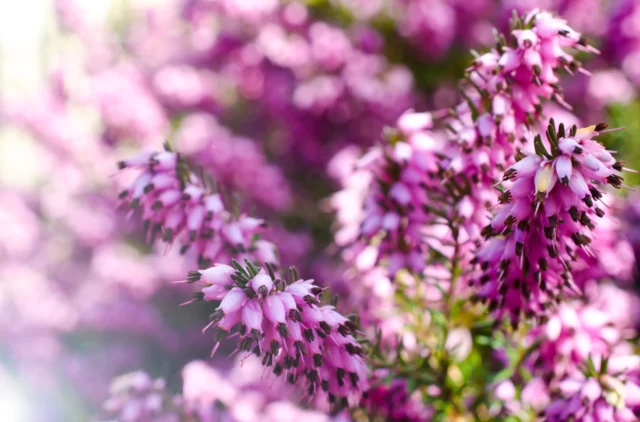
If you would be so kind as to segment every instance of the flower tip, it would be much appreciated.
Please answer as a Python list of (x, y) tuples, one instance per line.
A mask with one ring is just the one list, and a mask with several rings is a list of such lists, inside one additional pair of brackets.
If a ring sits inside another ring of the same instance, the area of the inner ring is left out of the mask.
[(553, 168), (550, 166), (545, 165), (545, 166), (539, 169), (536, 174), (535, 179), (536, 193), (545, 193), (550, 189), (553, 175)]

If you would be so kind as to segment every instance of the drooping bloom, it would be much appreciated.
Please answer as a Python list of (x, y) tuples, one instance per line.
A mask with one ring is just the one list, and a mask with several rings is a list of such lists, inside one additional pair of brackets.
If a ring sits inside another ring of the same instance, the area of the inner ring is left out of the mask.
[(581, 64), (564, 49), (568, 47), (592, 53), (598, 51), (588, 45), (584, 39), (563, 20), (545, 11), (534, 10), (520, 19), (513, 21), (509, 40), (498, 36), (496, 48), (477, 57), (467, 71), (463, 93), (465, 100), (456, 109), (450, 125), (455, 134), (454, 139), (462, 145), (464, 149), (490, 145), (489, 168), (505, 165), (515, 152), (513, 142), (521, 140), (529, 128), (536, 128), (541, 117), (543, 100), (553, 100), (569, 108), (571, 107), (563, 101), (557, 73), (562, 69), (573, 72), (581, 69)]
[(118, 166), (122, 169), (134, 168), (142, 171), (129, 188), (120, 193), (120, 198), (135, 209), (140, 207), (148, 240), (153, 241), (158, 236), (168, 243), (176, 241), (181, 242), (180, 253), (195, 250), (200, 266), (207, 266), (214, 260), (237, 258), (242, 259), (246, 258), (260, 262), (276, 263), (275, 245), (265, 240), (257, 240), (257, 235), (264, 226), (263, 220), (243, 215), (235, 215), (227, 211), (221, 193), (211, 193), (211, 183), (197, 179), (180, 159), (177, 153), (165, 151), (157, 153), (145, 152), (129, 160), (121, 161)]
[[(377, 264), (387, 268), (391, 275), (403, 267), (418, 272), (424, 269), (429, 249), (441, 251), (454, 242), (470, 250), (481, 238), (481, 229), (488, 223), (485, 210), (498, 198), (493, 187), (503, 169), (515, 161), (516, 144), (528, 142), (528, 134), (540, 124), (544, 101), (552, 100), (564, 104), (557, 74), (562, 69), (576, 71), (581, 65), (564, 49), (568, 47), (589, 52), (596, 52), (565, 21), (547, 12), (536, 10), (513, 22), (512, 41), (508, 43), (504, 37), (499, 37), (496, 48), (478, 57), (467, 70), (462, 92), (466, 100), (450, 111), (446, 120), (442, 114), (405, 112), (397, 121), (397, 131), (388, 131), (388, 144), (374, 147), (363, 156), (356, 171), (344, 178), (346, 189), (333, 197), (332, 202), (343, 225), (337, 236), (337, 244), (348, 247), (342, 257), (361, 270)], [(434, 224), (453, 220), (458, 222), (459, 229), (455, 234), (434, 228)], [(432, 128), (432, 118), (437, 118), (449, 133), (440, 132)], [(342, 210), (347, 206), (356, 208), (362, 212)], [(362, 202), (361, 207), (356, 204), (356, 198)]]
[(248, 262), (243, 266), (234, 261), (233, 267), (222, 264), (216, 264), (208, 269), (190, 272), (185, 281), (204, 284), (200, 292), (196, 293), (193, 301), (221, 301), (212, 315), (210, 324), (205, 328), (214, 327), (215, 353), (220, 341), (227, 337), (233, 330), (239, 334), (238, 350), (248, 354), (252, 353), (261, 358), (264, 366), (269, 367), (276, 376), (284, 375), (291, 384), (304, 383), (310, 396), (322, 391), (327, 392), (331, 403), (338, 399), (344, 402), (350, 397), (359, 397), (368, 387), (368, 372), (364, 361), (363, 350), (353, 336), (355, 325), (329, 305), (320, 306), (320, 296), (323, 290), (310, 280), (298, 279), (294, 273), (288, 282), (276, 275), (268, 265), (267, 271)]
[(534, 140), (536, 154), (525, 155), (505, 172), (503, 180), (510, 184), (499, 197), (499, 207), (490, 224), (482, 232), (488, 240), (476, 255), (482, 271), (475, 281), (479, 287), (479, 296), (490, 303), (490, 307), (497, 310), (498, 316), (507, 315), (516, 324), (522, 313), (530, 317), (542, 315), (564, 296), (580, 292), (572, 278), (572, 262), (581, 259), (581, 254), (593, 255), (590, 245), (596, 221), (604, 216), (602, 188), (607, 184), (620, 189), (623, 180), (617, 173), (623, 170), (623, 163), (613, 158), (612, 154), (592, 138), (600, 133), (607, 126), (599, 125), (579, 130), (574, 126), (566, 132), (562, 123), (557, 129), (552, 120), (547, 132), (551, 152), (548, 152), (539, 135)]

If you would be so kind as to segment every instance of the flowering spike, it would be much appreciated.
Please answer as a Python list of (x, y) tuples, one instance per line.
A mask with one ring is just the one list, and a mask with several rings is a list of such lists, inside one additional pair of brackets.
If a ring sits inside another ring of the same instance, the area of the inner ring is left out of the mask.
[(142, 208), (142, 216), (148, 231), (148, 240), (152, 242), (158, 236), (166, 242), (181, 242), (180, 252), (184, 254), (192, 250), (198, 255), (198, 259), (200, 267), (208, 267), (213, 260), (230, 260), (236, 256), (241, 260), (259, 261), (263, 259), (276, 260), (275, 254), (268, 251), (275, 249), (269, 241), (259, 239), (257, 235), (263, 228), (262, 220), (249, 217), (245, 215), (234, 215), (225, 209), (221, 195), (213, 193), (208, 193), (206, 187), (197, 181), (197, 177), (190, 173), (188, 164), (175, 153), (166, 151), (158, 153), (145, 152), (129, 160), (122, 161), (120, 167), (138, 169), (141, 173), (129, 188), (120, 193), (120, 199), (134, 208)]
[[(609, 184), (615, 187), (621, 187), (621, 177), (616, 174), (616, 162), (601, 144), (591, 138), (599, 133), (590, 128), (576, 131), (576, 136), (568, 137), (561, 122), (557, 132), (549, 127), (547, 131), (552, 138), (557, 136), (558, 147), (553, 156), (546, 153), (527, 156), (506, 171), (504, 179), (510, 183), (508, 202), (504, 194), (489, 228), (483, 232), (489, 239), (476, 255), (483, 272), (475, 279), (480, 297), (487, 298), (499, 315), (507, 315), (517, 322), (522, 314), (543, 316), (564, 296), (571, 296), (579, 291), (572, 278), (571, 264), (592, 254), (589, 245), (592, 241), (591, 231), (595, 228), (595, 217), (603, 217), (603, 210), (594, 206), (594, 201), (600, 201), (603, 195), (598, 185)], [(566, 246), (574, 244), (584, 255), (577, 256)], [(542, 142), (539, 134), (536, 138), (537, 152), (542, 152)]]
[[(210, 287), (205, 286), (200, 294), (204, 300), (221, 300), (209, 326), (216, 328), (215, 341), (220, 342), (235, 327), (239, 327), (238, 349), (246, 353), (255, 353), (262, 358), (263, 365), (273, 367), (273, 373), (278, 376), (287, 373), (290, 381), (297, 382), (304, 380), (311, 395), (322, 389), (338, 397), (359, 395), (367, 389), (367, 369), (362, 356), (362, 348), (350, 333), (352, 325), (348, 319), (338, 313), (333, 306), (320, 306), (313, 296), (323, 291), (309, 280), (298, 279), (295, 269), (291, 271), (292, 283), (281, 289), (275, 289), (272, 277), (261, 268), (255, 267), (258, 272), (247, 281), (245, 288), (220, 289), (216, 298), (210, 298)], [(231, 277), (238, 277), (242, 274), (252, 274), (254, 270), (234, 262), (235, 272)], [(312, 353), (311, 359), (305, 359), (306, 353)], [(211, 270), (201, 270), (205, 273)]]

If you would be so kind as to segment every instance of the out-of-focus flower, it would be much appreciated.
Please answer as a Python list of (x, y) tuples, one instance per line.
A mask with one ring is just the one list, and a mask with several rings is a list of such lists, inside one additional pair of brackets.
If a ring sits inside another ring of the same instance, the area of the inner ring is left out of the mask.
[[(371, 388), (366, 399), (363, 400), (369, 415), (382, 418), (387, 421), (425, 422), (431, 420), (434, 410), (430, 409), (419, 400), (419, 394), (412, 395), (407, 390), (406, 381), (401, 379), (394, 379), (388, 384), (375, 379), (371, 382), (378, 382), (381, 384)], [(379, 371), (374, 375), (380, 379), (384, 378), (385, 373)]]
[(613, 69), (608, 70), (595, 71), (588, 79), (587, 86), (587, 92), (590, 98), (587, 105), (594, 109), (600, 109), (612, 104), (623, 103), (628, 103), (634, 99), (634, 88), (621, 71)]
[(288, 183), (279, 168), (266, 162), (264, 154), (256, 143), (250, 139), (242, 137), (234, 136), (225, 128), (220, 125), (213, 116), (203, 113), (193, 113), (184, 117), (176, 134), (175, 142), (178, 150), (181, 154), (210, 172), (217, 182), (239, 191), (252, 200), (276, 210), (287, 210), (292, 203), (292, 194)]
[[(368, 270), (384, 261), (391, 275), (403, 268), (409, 268), (420, 272), (425, 266), (424, 258), (428, 245), (423, 239), (431, 213), (423, 207), (429, 202), (425, 189), (438, 183), (433, 176), (438, 171), (436, 154), (439, 142), (429, 129), (432, 124), (431, 114), (407, 112), (400, 117), (397, 124), (399, 130), (390, 144), (373, 148), (356, 163), (357, 169), (345, 183), (349, 184), (346, 191), (335, 194), (332, 201), (339, 214), (339, 222), (343, 223), (338, 238), (340, 246), (348, 246), (343, 256), (360, 270)], [(364, 189), (366, 193), (353, 195), (350, 189)], [(352, 202), (361, 198), (362, 202), (362, 212), (359, 205)], [(346, 213), (361, 213), (357, 219)]]
[(180, 252), (185, 254), (190, 248), (194, 250), (202, 266), (206, 266), (215, 260), (222, 259), (230, 260), (234, 257), (241, 259), (249, 258), (258, 262), (277, 263), (275, 248), (270, 242), (263, 240), (258, 241), (255, 236), (265, 224), (262, 220), (242, 215), (236, 217), (226, 210), (221, 194), (210, 194), (211, 185), (197, 179), (182, 166), (178, 154), (171, 152), (144, 152), (134, 158), (119, 162), (120, 169), (132, 168), (142, 170), (140, 174), (129, 188), (121, 192), (120, 199), (127, 202), (134, 209), (140, 207), (148, 240), (154, 241), (157, 235), (170, 244), (178, 239), (181, 243)]
[(547, 408), (542, 412), (546, 420), (557, 422), (569, 420), (584, 421), (594, 421), (629, 422), (637, 420), (637, 410), (640, 405), (640, 386), (632, 371), (636, 371), (640, 364), (640, 358), (634, 355), (605, 358), (592, 361), (592, 367), (584, 372), (575, 371), (559, 384), (556, 395)]
[(640, 83), (640, 31), (638, 23), (640, 20), (640, 8), (637, 2), (630, 0), (619, 0), (612, 3), (612, 8), (611, 17), (608, 23), (606, 43), (605, 51), (608, 57), (620, 65), (622, 69), (628, 76), (633, 83), (637, 85)]
[(540, 343), (532, 352), (531, 359), (535, 361), (536, 373), (542, 376), (560, 379), (565, 375), (571, 374), (591, 356), (608, 356), (613, 353), (615, 345), (621, 340), (621, 332), (619, 327), (614, 326), (613, 322), (607, 313), (590, 304), (584, 305), (577, 303), (567, 303), (561, 305), (555, 314), (551, 315), (546, 323), (530, 330), (525, 341), (529, 344)]
[(107, 415), (104, 420), (116, 420), (124, 422), (178, 422), (183, 420), (182, 403), (179, 396), (172, 396), (166, 391), (164, 380), (160, 379), (153, 380), (146, 372), (138, 371), (116, 378), (111, 385), (110, 398), (102, 405)]

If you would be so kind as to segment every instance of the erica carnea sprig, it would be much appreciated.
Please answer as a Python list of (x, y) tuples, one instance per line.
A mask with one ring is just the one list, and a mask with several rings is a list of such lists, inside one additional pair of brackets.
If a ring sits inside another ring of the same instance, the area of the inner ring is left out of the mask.
[(141, 208), (147, 240), (153, 242), (158, 236), (167, 243), (180, 242), (180, 252), (184, 254), (193, 249), (197, 255), (199, 264), (205, 268), (215, 260), (229, 260), (233, 257), (241, 260), (247, 258), (261, 262), (278, 263), (274, 245), (268, 241), (258, 239), (258, 234), (265, 225), (263, 220), (244, 215), (237, 215), (227, 210), (221, 193), (213, 193), (213, 182), (200, 180), (189, 169), (176, 152), (164, 151), (162, 152), (144, 152), (133, 158), (119, 162), (119, 169), (136, 169), (141, 172), (130, 187), (120, 193), (120, 199), (134, 209)]
[(291, 270), (289, 280), (279, 277), (269, 264), (266, 270), (247, 261), (242, 265), (234, 261), (232, 266), (217, 264), (208, 269), (190, 272), (185, 282), (204, 284), (193, 300), (220, 301), (212, 315), (210, 324), (205, 328), (214, 327), (214, 354), (221, 341), (234, 332), (239, 333), (237, 351), (260, 357), (264, 366), (269, 368), (277, 376), (283, 376), (292, 384), (300, 383), (305, 385), (310, 396), (322, 391), (326, 392), (331, 402), (338, 400), (345, 404), (349, 397), (360, 397), (368, 388), (368, 371), (364, 361), (363, 349), (353, 336), (356, 328), (353, 322), (339, 313), (331, 305), (321, 305), (320, 298), (323, 290), (311, 280), (298, 279), (295, 270)]
[(496, 214), (483, 233), (488, 240), (476, 255), (481, 267), (481, 274), (475, 281), (480, 287), (479, 294), (501, 316), (509, 316), (515, 324), (523, 313), (529, 317), (544, 315), (547, 310), (567, 296), (578, 294), (579, 290), (572, 278), (572, 262), (581, 259), (579, 250), (588, 255), (593, 255), (590, 245), (597, 220), (604, 217), (604, 186), (609, 185), (615, 188), (622, 187), (622, 178), (619, 174), (624, 168), (622, 163), (593, 138), (606, 129), (606, 124), (579, 129), (574, 126), (567, 130), (562, 123), (557, 128), (552, 120), (546, 132), (548, 149), (539, 134), (534, 140), (535, 153), (526, 154), (505, 172), (502, 180), (509, 184), (500, 196)]
[[(529, 129), (536, 129), (542, 118), (544, 101), (552, 100), (567, 108), (571, 108), (564, 100), (557, 73), (563, 69), (571, 73), (582, 69), (581, 64), (565, 49), (569, 47), (591, 53), (598, 53), (595, 49), (589, 46), (582, 36), (568, 25), (566, 21), (546, 11), (534, 10), (521, 18), (514, 14), (511, 24), (512, 30), (507, 36), (496, 35), (496, 47), (482, 55), (478, 54), (463, 80), (461, 93), (466, 100), (450, 112), (453, 117), (447, 126), (452, 134), (451, 139), (461, 145), (463, 152), (474, 158), (469, 164), (477, 169), (473, 176), (494, 176), (501, 166), (508, 165), (515, 152), (514, 142), (519, 142)], [(458, 172), (464, 171), (465, 159), (454, 154), (451, 158), (451, 169)]]
[(362, 204), (353, 204), (353, 194), (335, 196), (333, 202), (335, 208), (362, 206), (362, 220), (350, 222), (359, 226), (343, 229), (352, 235), (340, 240), (340, 246), (346, 246), (344, 257), (363, 270), (368, 270), (369, 266), (383, 263), (392, 275), (402, 268), (410, 268), (415, 271), (421, 271), (425, 266), (424, 257), (429, 247), (425, 240), (425, 232), (430, 217), (423, 206), (428, 203), (427, 188), (438, 183), (434, 175), (438, 172), (436, 152), (440, 142), (431, 131), (432, 117), (430, 113), (417, 113), (409, 111), (398, 118), (397, 129), (388, 131), (384, 143), (372, 148), (355, 164), (358, 173), (352, 178), (365, 177), (369, 179)]

